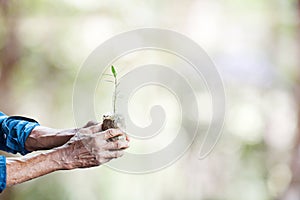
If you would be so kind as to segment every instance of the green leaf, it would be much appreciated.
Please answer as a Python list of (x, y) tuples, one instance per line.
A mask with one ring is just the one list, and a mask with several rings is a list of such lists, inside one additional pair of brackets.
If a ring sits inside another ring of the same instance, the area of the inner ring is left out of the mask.
[(111, 69), (112, 73), (115, 78), (116, 78), (117, 74), (117, 73), (113, 65), (112, 64)]

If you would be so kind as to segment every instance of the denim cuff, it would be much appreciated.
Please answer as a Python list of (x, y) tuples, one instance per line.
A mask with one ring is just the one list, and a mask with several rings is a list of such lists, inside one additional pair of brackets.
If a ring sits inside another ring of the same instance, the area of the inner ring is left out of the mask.
[(6, 157), (1, 155), (0, 158), (0, 192), (2, 192), (6, 187)]
[(31, 152), (25, 149), (25, 143), (27, 138), (33, 129), (37, 126), (39, 126), (39, 123), (32, 119), (18, 116), (13, 116), (6, 118), (2, 123), (2, 129), (4, 133), (3, 137), (6, 141), (6, 145), (7, 149), (8, 152), (15, 153), (19, 152), (20, 154), (24, 155)]

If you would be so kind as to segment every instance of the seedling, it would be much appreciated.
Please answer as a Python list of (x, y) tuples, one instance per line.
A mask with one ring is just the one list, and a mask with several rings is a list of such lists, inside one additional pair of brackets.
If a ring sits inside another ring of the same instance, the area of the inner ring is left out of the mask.
[[(104, 131), (111, 128), (124, 128), (124, 121), (121, 115), (120, 115), (116, 113), (117, 95), (117, 91), (119, 83), (118, 81), (117, 72), (114, 66), (111, 66), (111, 71), (113, 79), (113, 81), (109, 80), (108, 82), (110, 82), (114, 84), (114, 91), (112, 99), (112, 104), (113, 114), (111, 115), (103, 115), (103, 117), (102, 130)], [(122, 137), (114, 137), (116, 138), (112, 138), (108, 141), (114, 141), (120, 139), (126, 139)]]
[(113, 115), (117, 114), (116, 113), (116, 107), (117, 93), (118, 81), (117, 77), (117, 73), (113, 65), (111, 67), (111, 71), (113, 75), (114, 79), (114, 87), (113, 102)]

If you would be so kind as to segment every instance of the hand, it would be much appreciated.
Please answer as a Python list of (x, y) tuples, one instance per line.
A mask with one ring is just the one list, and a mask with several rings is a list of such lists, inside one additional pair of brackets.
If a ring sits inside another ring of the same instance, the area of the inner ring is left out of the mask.
[(80, 131), (88, 133), (93, 133), (100, 132), (102, 129), (100, 124), (94, 121), (89, 121), (84, 127), (80, 128), (60, 130), (42, 126), (38, 126), (34, 128), (28, 137), (25, 142), (25, 149), (29, 151), (44, 150), (46, 150), (61, 146), (63, 145), (71, 139), (75, 134), (75, 133)]
[(102, 132), (102, 125), (94, 122), (90, 122), (82, 128), (63, 131), (42, 127), (37, 128), (31, 135), (28, 145), (32, 150), (43, 149), (48, 149), (62, 144), (66, 144), (45, 153), (41, 153), (31, 157), (24, 157), (16, 159), (7, 159), (6, 164), (7, 182), (7, 186), (10, 186), (27, 181), (58, 170), (68, 169), (83, 168), (98, 166), (115, 158), (117, 158), (123, 155), (123, 150), (129, 147), (129, 139), (126, 134), (126, 141), (119, 140), (112, 142), (106, 141), (111, 138), (125, 135), (125, 133), (117, 129), (110, 129)]
[(97, 121), (90, 120), (92, 121), (88, 121), (82, 128), (87, 128), (91, 126), (93, 126), (99, 124)]
[[(98, 128), (89, 130), (90, 129), (87, 129), (85, 130), (86, 134), (93, 133), (96, 131), (96, 132), (100, 132), (104, 130), (102, 128), (103, 124), (100, 125), (99, 122), (91, 120), (92, 121), (88, 121), (82, 128), (87, 128), (92, 126), (99, 125)], [(129, 136), (126, 133), (124, 138), (129, 142), (130, 140)], [(108, 140), (114, 141), (117, 139), (115, 138), (111, 138)]]
[[(105, 131), (101, 132), (101, 123), (96, 125), (85, 128), (78, 129), (78, 131), (76, 134), (66, 145), (59, 149), (61, 152), (61, 158), (63, 169), (85, 168), (89, 167), (98, 166), (107, 162), (112, 159), (120, 157), (124, 154), (123, 150), (129, 147), (129, 139), (124, 132), (118, 129), (109, 129)], [(109, 142), (106, 140), (119, 136), (126, 136), (126, 141), (118, 140), (113, 142)]]

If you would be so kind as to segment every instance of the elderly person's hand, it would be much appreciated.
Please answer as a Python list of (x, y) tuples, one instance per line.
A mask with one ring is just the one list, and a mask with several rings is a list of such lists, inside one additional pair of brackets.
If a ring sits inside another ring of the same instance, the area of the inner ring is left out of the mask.
[(89, 167), (98, 166), (111, 160), (112, 159), (120, 157), (124, 154), (123, 150), (129, 147), (129, 140), (117, 140), (113, 142), (108, 140), (115, 137), (121, 136), (125, 137), (125, 133), (118, 129), (109, 129), (105, 131), (101, 132), (97, 132), (97, 130), (101, 130), (101, 125), (96, 125), (85, 128), (79, 129), (75, 136), (68, 143), (62, 147), (57, 149), (57, 151), (61, 152), (61, 160), (63, 168), (65, 169), (84, 168)]
[[(84, 168), (98, 166), (124, 154), (123, 150), (129, 147), (129, 138), (124, 132), (118, 129), (109, 129), (105, 131), (102, 131), (102, 125), (95, 122), (89, 122), (84, 127), (77, 129), (60, 130), (39, 126), (35, 127), (28, 137), (25, 143), (25, 147), (28, 151), (32, 151), (46, 149), (51, 149), (50, 151), (36, 155), (32, 157), (26, 157), (14, 159), (8, 159), (6, 164), (7, 178), (6, 184), (9, 186), (30, 180), (58, 170), (68, 170), (78, 168)], [(110, 141), (110, 138), (118, 137), (119, 136), (125, 136), (126, 139), (122, 140)]]

